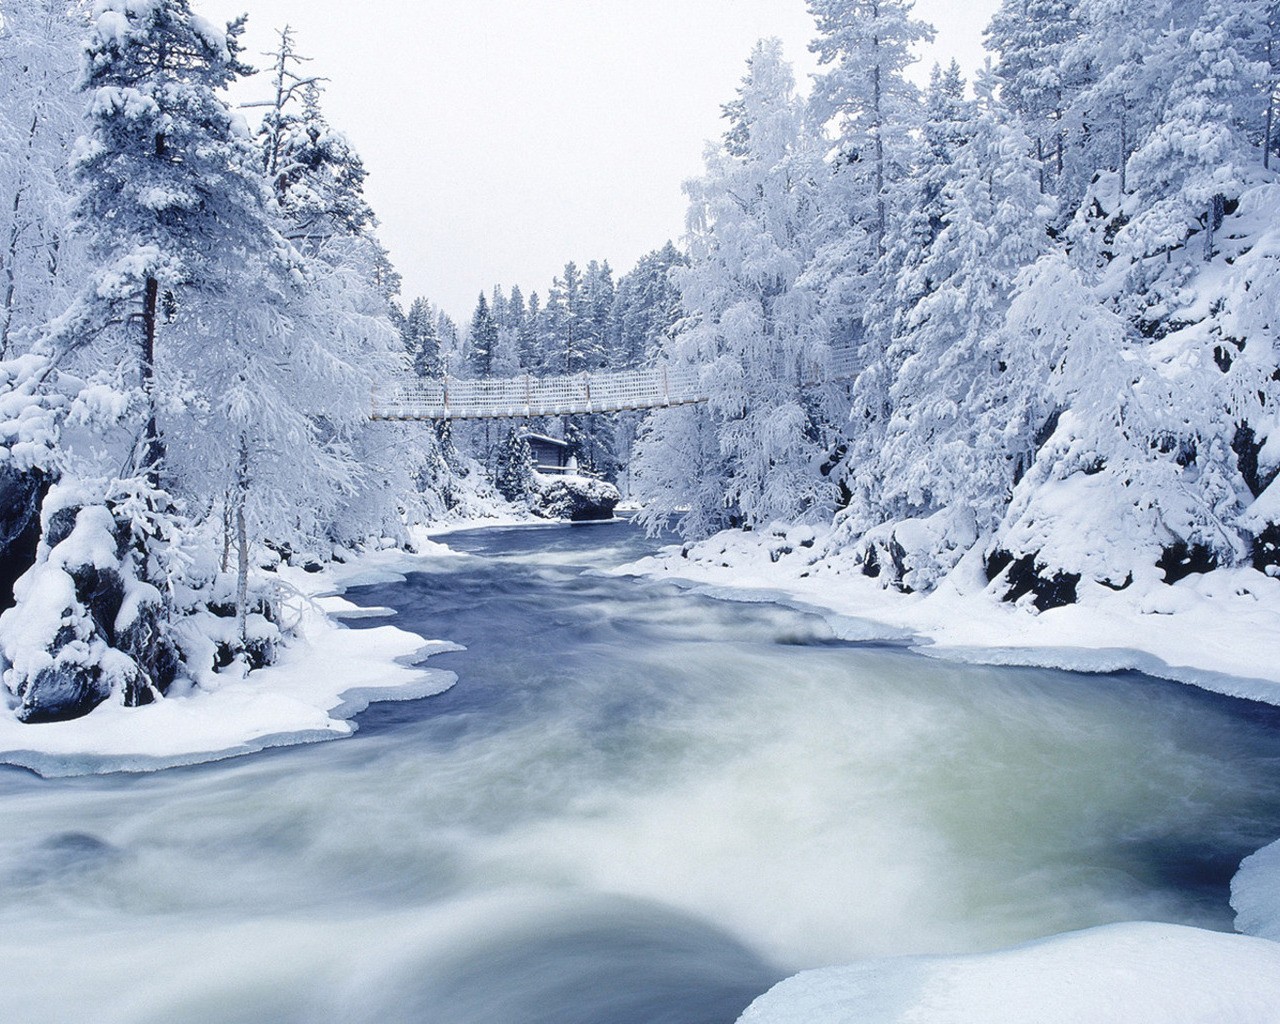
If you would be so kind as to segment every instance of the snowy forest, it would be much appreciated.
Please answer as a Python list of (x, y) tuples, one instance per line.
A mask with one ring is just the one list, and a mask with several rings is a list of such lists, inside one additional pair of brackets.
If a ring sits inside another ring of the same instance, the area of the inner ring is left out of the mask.
[[(710, 401), (673, 410), (569, 417), (532, 425), (568, 441), (587, 469), (617, 483), (638, 506), (640, 523), (695, 538), (778, 523), (836, 525), (821, 556), (851, 560), (886, 587), (922, 592), (976, 551), (1000, 596), (1044, 609), (1078, 600), (1088, 587), (1123, 588), (1221, 566), (1280, 567), (1280, 6), (1268, 0), (1005, 0), (986, 33), (989, 62), (968, 82), (956, 64), (936, 68), (920, 90), (908, 76), (915, 46), (933, 35), (906, 0), (809, 0), (821, 73), (803, 90), (775, 40), (750, 53), (737, 95), (725, 97), (723, 136), (707, 149), (705, 172), (690, 183), (687, 237), (656, 249), (616, 280), (607, 260), (568, 264), (551, 284), (480, 282), (471, 320), (460, 326), (427, 298), (401, 298), (364, 191), (365, 168), (342, 132), (327, 124), (321, 82), (286, 29), (253, 80), (261, 102), (235, 108), (225, 90), (252, 72), (240, 45), (244, 21), (214, 26), (183, 0), (0, 0), (0, 654), (15, 713), (29, 723), (82, 715), (104, 701), (144, 704), (222, 672), (244, 673), (271, 661), (281, 638), (274, 567), (284, 562), (325, 562), (365, 544), (407, 543), (408, 527), (478, 514), (504, 499), (493, 488), (521, 441), (509, 423), (429, 426), (370, 422), (367, 396), (375, 382), (409, 373), (434, 378), (551, 375), (662, 362), (699, 366)], [(506, 478), (501, 493), (519, 503), (522, 487)], [(816, 379), (812, 367), (852, 366)]]

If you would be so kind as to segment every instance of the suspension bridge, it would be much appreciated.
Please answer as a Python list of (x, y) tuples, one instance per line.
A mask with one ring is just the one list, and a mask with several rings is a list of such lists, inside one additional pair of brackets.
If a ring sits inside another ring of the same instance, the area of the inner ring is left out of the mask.
[[(609, 372), (601, 371), (549, 377), (522, 376), (503, 378), (475, 379), (403, 377), (374, 386), (372, 394), (372, 419), (394, 421), (509, 419), (633, 411), (675, 407), (708, 402), (710, 394), (699, 364), (663, 363), (642, 368)], [(849, 378), (853, 375), (854, 361), (852, 351), (837, 351), (821, 364), (812, 365), (800, 374), (802, 387)]]

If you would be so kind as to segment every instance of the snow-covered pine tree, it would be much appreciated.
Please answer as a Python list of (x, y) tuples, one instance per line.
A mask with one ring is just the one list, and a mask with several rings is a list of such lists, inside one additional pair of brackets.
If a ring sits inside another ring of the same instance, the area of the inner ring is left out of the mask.
[(1228, 204), (1238, 200), (1255, 160), (1247, 137), (1257, 120), (1258, 100), (1268, 80), (1268, 69), (1258, 57), (1257, 41), (1263, 28), (1255, 19), (1258, 12), (1252, 0), (1208, 0), (1176, 56), (1177, 71), (1161, 118), (1128, 161), (1127, 180), (1136, 197), (1130, 222), (1121, 230), (1119, 241), (1137, 258), (1162, 255), (1185, 244), (1190, 235), (1200, 233), (1203, 259), (1211, 259), (1215, 249), (1215, 235)]
[(415, 374), (424, 378), (438, 378), (442, 372), (442, 361), (436, 323), (437, 313), (426, 299), (420, 297), (414, 299), (405, 317), (401, 328), (403, 341)]
[(523, 432), (511, 427), (499, 448), (496, 456), (495, 485), (500, 494), (511, 503), (527, 502), (533, 485), (534, 464), (532, 451)]
[(1073, 15), (1077, 0), (1004, 0), (987, 29), (987, 46), (1000, 54), (996, 72), (1001, 84), (1001, 99), (1021, 120), (1023, 128), (1033, 141), (1036, 156), (1043, 168), (1040, 184), (1042, 191), (1056, 191), (1057, 180), (1064, 171), (1066, 142), (1063, 120), (1069, 101), (1070, 84), (1065, 79), (1065, 57), (1076, 35), (1078, 23)]
[(818, 123), (832, 126), (835, 142), (835, 186), (848, 199), (844, 205), (850, 220), (865, 223), (870, 237), (870, 259), (883, 255), (888, 225), (889, 194), (907, 170), (910, 133), (918, 122), (918, 90), (905, 76), (905, 70), (917, 59), (911, 50), (915, 44), (933, 39), (933, 27), (912, 17), (912, 0), (808, 0), (809, 9), (817, 23), (818, 36), (811, 45), (825, 71), (815, 79), (810, 105)]
[(69, 151), (80, 125), (81, 109), (74, 88), (79, 71), (80, 45), (86, 18), (82, 3), (65, 0), (32, 0), (28, 3), (6, 5), (0, 18), (0, 78), (6, 85), (0, 92), (0, 359), (28, 346), (31, 332), (65, 305), (67, 292), (75, 287), (79, 252), (68, 230), (70, 206), (67, 166)]
[(468, 350), (467, 361), (469, 371), (472, 376), (479, 379), (485, 379), (493, 375), (493, 363), (498, 340), (498, 330), (491, 314), (489, 304), (483, 293), (480, 293), (469, 327), (467, 343)]
[(820, 471), (831, 455), (831, 432), (803, 390), (825, 361), (828, 334), (818, 311), (817, 295), (798, 282), (807, 260), (818, 154), (802, 130), (802, 108), (795, 95), (791, 68), (783, 59), (778, 39), (762, 41), (753, 51), (736, 101), (725, 108), (729, 123), (722, 146), (707, 148), (705, 177), (685, 185), (690, 197), (690, 267), (675, 272), (687, 318), (683, 330), (665, 350), (669, 359), (706, 364), (707, 412), (657, 413), (641, 439), (638, 471), (644, 475), (645, 525), (660, 528), (687, 506), (678, 528), (687, 535), (743, 523), (757, 525), (776, 519), (818, 521), (832, 514), (836, 488)]

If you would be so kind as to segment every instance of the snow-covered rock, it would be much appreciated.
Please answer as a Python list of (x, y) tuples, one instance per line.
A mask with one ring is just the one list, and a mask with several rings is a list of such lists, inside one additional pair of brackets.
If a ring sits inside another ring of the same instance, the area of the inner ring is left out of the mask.
[(574, 522), (604, 520), (612, 518), (616, 506), (620, 499), (620, 493), (613, 485), (596, 478), (571, 474), (555, 476), (534, 474), (533, 510), (537, 515), (550, 519), (566, 519)]

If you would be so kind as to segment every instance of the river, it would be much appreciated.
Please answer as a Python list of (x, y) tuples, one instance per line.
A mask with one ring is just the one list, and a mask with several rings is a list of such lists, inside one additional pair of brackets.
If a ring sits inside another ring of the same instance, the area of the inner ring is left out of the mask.
[(18, 769), (0, 769), (0, 1019), (18, 1022), (285, 1024), (727, 1024), (772, 983), (800, 969), (882, 954), (975, 951), (1114, 920), (1149, 919), (1231, 930), (1228, 885), (1239, 859), (1280, 835), (1280, 711), (1133, 674), (1097, 675), (946, 664), (894, 646), (839, 643), (819, 616), (774, 605), (715, 601), (670, 584), (616, 578), (597, 572), (644, 555), (653, 545), (628, 524), (472, 531), (447, 538), (454, 551), (402, 582), (353, 589), (357, 604), (396, 608), (398, 626), (467, 646), (431, 661), (458, 674), (458, 685), (436, 698), (369, 708), (355, 738), (145, 776), (44, 780)]

